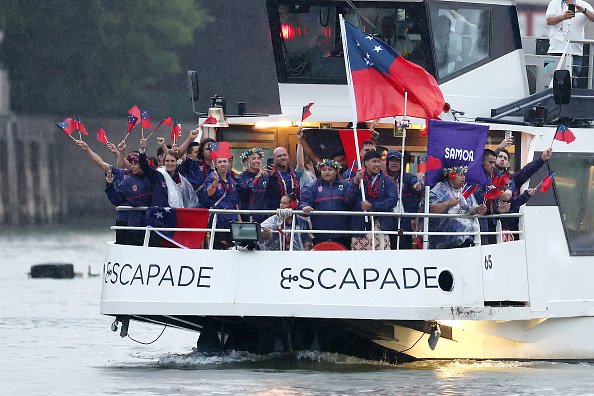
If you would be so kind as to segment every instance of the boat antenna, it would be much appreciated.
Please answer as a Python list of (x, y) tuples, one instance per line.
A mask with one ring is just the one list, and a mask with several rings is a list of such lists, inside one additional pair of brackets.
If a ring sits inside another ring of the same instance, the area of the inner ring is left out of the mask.
[(371, 22), (353, 3), (352, 0), (345, 0), (350, 7), (367, 23), (374, 29), (376, 29), (376, 25)]

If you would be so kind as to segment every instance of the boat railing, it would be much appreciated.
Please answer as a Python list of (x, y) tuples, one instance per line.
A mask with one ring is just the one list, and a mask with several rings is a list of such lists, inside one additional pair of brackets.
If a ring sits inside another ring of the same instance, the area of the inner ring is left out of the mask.
[[(572, 79), (577, 79), (582, 77), (578, 76), (573, 76), (573, 56), (570, 50), (570, 44), (581, 44), (589, 46), (588, 57), (587, 55), (588, 62), (587, 66), (588, 72), (586, 77), (587, 81), (587, 89), (593, 89), (594, 67), (594, 48), (592, 45), (594, 44), (594, 40), (569, 40), (568, 41), (557, 66), (557, 70), (565, 69), (569, 71)], [(553, 81), (551, 81), (549, 86), (553, 88)]]
[[(482, 236), (495, 236), (497, 244), (516, 239), (522, 239), (524, 234), (522, 213), (505, 213), (489, 215), (441, 214), (436, 213), (370, 212), (336, 211), (314, 211), (310, 215), (300, 210), (291, 210), (292, 221), (289, 228), (283, 229), (290, 234), (290, 244), (289, 251), (293, 250), (294, 234), (304, 233), (321, 234), (337, 234), (352, 235), (371, 234), (374, 241), (376, 235), (419, 236), (423, 241), (423, 249), (428, 249), (428, 236), (447, 235), (470, 235), (474, 237), (475, 245), (480, 246)], [(312, 230), (308, 229), (304, 230), (295, 229), (296, 216), (319, 216), (333, 215), (352, 216), (363, 216), (371, 218), (371, 225), (376, 217), (418, 218), (423, 219), (423, 229), (416, 231), (406, 231), (402, 230), (388, 231), (376, 230), (372, 226), (370, 230)], [(210, 232), (210, 237), (208, 249), (212, 251), (214, 244), (214, 237), (217, 232), (228, 233), (232, 230), (225, 228), (217, 228), (217, 214), (235, 214), (244, 215), (248, 217), (256, 215), (273, 215), (278, 214), (278, 210), (242, 210), (208, 209), (213, 216), (211, 226), (203, 228), (172, 228), (145, 226), (141, 227), (121, 226), (111, 226), (111, 230), (126, 230), (145, 231), (144, 246), (149, 246), (151, 232), (158, 231)], [(473, 220), (473, 232), (429, 231), (428, 221), (424, 221), (431, 218), (465, 218)], [(504, 230), (500, 220), (505, 218), (519, 218), (519, 230)], [(488, 219), (496, 221), (495, 231), (480, 231), (479, 219)], [(146, 211), (148, 207), (140, 207), (118, 206), (117, 211)], [(400, 243), (396, 243), (395, 251), (400, 249)], [(371, 250), (376, 250), (373, 242)]]

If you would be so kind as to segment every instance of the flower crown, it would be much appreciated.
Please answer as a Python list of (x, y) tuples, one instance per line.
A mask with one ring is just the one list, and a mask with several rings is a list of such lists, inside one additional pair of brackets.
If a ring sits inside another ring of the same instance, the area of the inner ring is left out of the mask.
[(334, 167), (337, 171), (338, 170), (341, 168), (341, 164), (339, 162), (329, 159), (322, 159), (324, 160), (320, 160), (317, 164), (317, 169), (321, 171), (321, 167), (325, 165), (328, 166)]
[(126, 159), (130, 162), (139, 162), (139, 155), (134, 153), (131, 153), (127, 155)]
[(456, 174), (459, 173), (463, 173), (463, 174), (467, 173), (468, 169), (468, 165), (459, 165), (461, 166), (456, 166), (443, 169), (443, 175), (445, 176), (449, 176), (450, 179), (454, 179)]
[(251, 148), (240, 154), (241, 161), (243, 162), (248, 159), (251, 154), (257, 154), (262, 158), (264, 154), (262, 149), (258, 148)]

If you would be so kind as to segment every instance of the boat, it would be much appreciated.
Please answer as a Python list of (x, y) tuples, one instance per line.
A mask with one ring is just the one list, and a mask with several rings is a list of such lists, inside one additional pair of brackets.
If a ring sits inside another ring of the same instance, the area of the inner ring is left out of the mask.
[[(230, 141), (233, 151), (259, 145), (269, 151), (278, 145), (288, 147), (293, 159), (303, 106), (313, 101), (312, 114), (302, 125), (307, 128), (344, 128), (353, 119), (343, 59), (339, 47), (338, 14), (370, 34), (380, 35), (381, 19), (390, 15), (402, 40), (409, 60), (422, 66), (435, 77), (452, 110), (441, 115), (444, 120), (481, 123), (490, 127), (487, 147), (494, 148), (506, 135), (513, 135), (515, 144), (510, 149), (515, 170), (535, 159), (553, 143), (554, 156), (524, 187), (534, 187), (554, 169), (554, 187), (531, 198), (518, 214), (520, 227), (512, 239), (499, 227), (496, 232), (497, 243), (450, 250), (425, 249), (377, 251), (285, 251), (182, 249), (107, 244), (102, 277), (101, 314), (114, 317), (114, 325), (121, 325), (123, 337), (136, 321), (193, 330), (200, 334), (196, 346), (201, 351), (245, 350), (259, 354), (310, 349), (399, 362), (409, 359), (594, 359), (594, 342), (588, 331), (594, 327), (594, 220), (594, 135), (591, 128), (594, 117), (594, 97), (590, 80), (571, 92), (571, 103), (556, 108), (555, 102), (567, 102), (542, 72), (547, 64), (563, 70), (561, 58), (525, 53), (519, 30), (515, 3), (509, 0), (459, 1), (411, 1), (249, 0), (245, 5), (253, 19), (236, 18), (235, 30), (250, 25), (246, 31), (255, 48), (270, 48), (262, 68), (274, 68), (276, 113), (246, 113), (244, 103), (235, 115), (225, 111), (228, 128), (219, 128), (216, 139)], [(436, 20), (446, 15), (463, 44), (463, 52), (446, 64), (436, 65)], [(400, 149), (402, 126), (400, 118), (379, 120), (380, 145)], [(412, 119), (406, 131), (405, 152), (417, 156), (426, 152), (426, 138), (420, 136), (424, 121)], [(573, 145), (553, 140), (556, 130), (553, 118), (567, 122), (577, 141)], [(534, 65), (537, 83), (526, 78)], [(375, 216), (401, 216), (397, 213), (368, 213)], [(407, 171), (415, 173), (417, 164), (407, 163)], [(210, 84), (226, 84), (218, 79), (207, 79)], [(236, 49), (247, 57), (248, 48)], [(222, 102), (220, 97), (212, 97), (213, 104)]]

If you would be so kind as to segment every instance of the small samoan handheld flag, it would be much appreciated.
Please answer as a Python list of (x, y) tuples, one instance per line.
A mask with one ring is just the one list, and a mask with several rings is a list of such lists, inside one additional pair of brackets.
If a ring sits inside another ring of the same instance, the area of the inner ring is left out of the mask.
[(99, 123), (97, 121), (99, 128), (97, 135), (97, 140), (105, 144), (107, 144), (108, 140), (107, 136), (104, 130)]
[(209, 116), (203, 123), (203, 125), (212, 125), (217, 124), (217, 119), (212, 116)]
[(484, 194), (484, 199), (487, 200), (494, 199), (498, 197), (504, 192), (497, 189), (491, 189), (491, 190)]
[(69, 135), (73, 133), (76, 128), (72, 119), (70, 118), (65, 119), (67, 120), (57, 123), (57, 126), (63, 131)]
[(209, 147), (211, 159), (215, 160), (219, 158), (226, 158), (230, 159), (232, 156), (230, 149), (230, 142), (213, 142), (209, 143)]
[(462, 195), (463, 195), (465, 199), (467, 199), (473, 194), (476, 192), (478, 186), (477, 185), (473, 185), (465, 184), (464, 188), (463, 186)]
[(555, 172), (552, 172), (552, 173), (545, 177), (545, 178), (541, 184), (540, 190), (542, 191), (540, 192), (546, 192), (551, 186), (553, 182), (554, 178)]
[(172, 121), (171, 117), (169, 117), (160, 122), (158, 126), (151, 132), (151, 134), (157, 130), (161, 125), (165, 124), (171, 127), (172, 123)]
[(139, 108), (135, 105), (128, 112), (128, 133), (130, 133), (133, 128), (137, 123), (140, 117), (141, 117)]
[(302, 114), (302, 118), (301, 120), (302, 122), (310, 116), (312, 115), (311, 111), (310, 110), (311, 106), (315, 103), (309, 103), (308, 105), (304, 106), (303, 107)]
[(152, 126), (150, 122), (149, 115), (148, 111), (141, 111), (141, 128), (151, 128)]
[(492, 184), (499, 189), (503, 190), (510, 181), (509, 176), (505, 173), (504, 173), (499, 177), (494, 177), (492, 181)]
[(86, 130), (80, 119), (80, 116), (77, 116), (77, 120), (74, 120), (74, 124), (75, 128), (79, 130), (81, 133), (86, 135), (89, 136), (89, 135)]
[(172, 127), (171, 135), (171, 139), (174, 140), (180, 137), (181, 137), (181, 125), (179, 124), (178, 123), (176, 119)]
[(576, 139), (575, 136), (569, 128), (562, 124), (559, 124), (556, 131), (554, 138), (554, 140), (564, 141), (568, 144), (572, 142)]
[(420, 173), (424, 173), (433, 170), (441, 169), (441, 160), (432, 156), (428, 156), (425, 162), (419, 163), (417, 167), (418, 172)]

